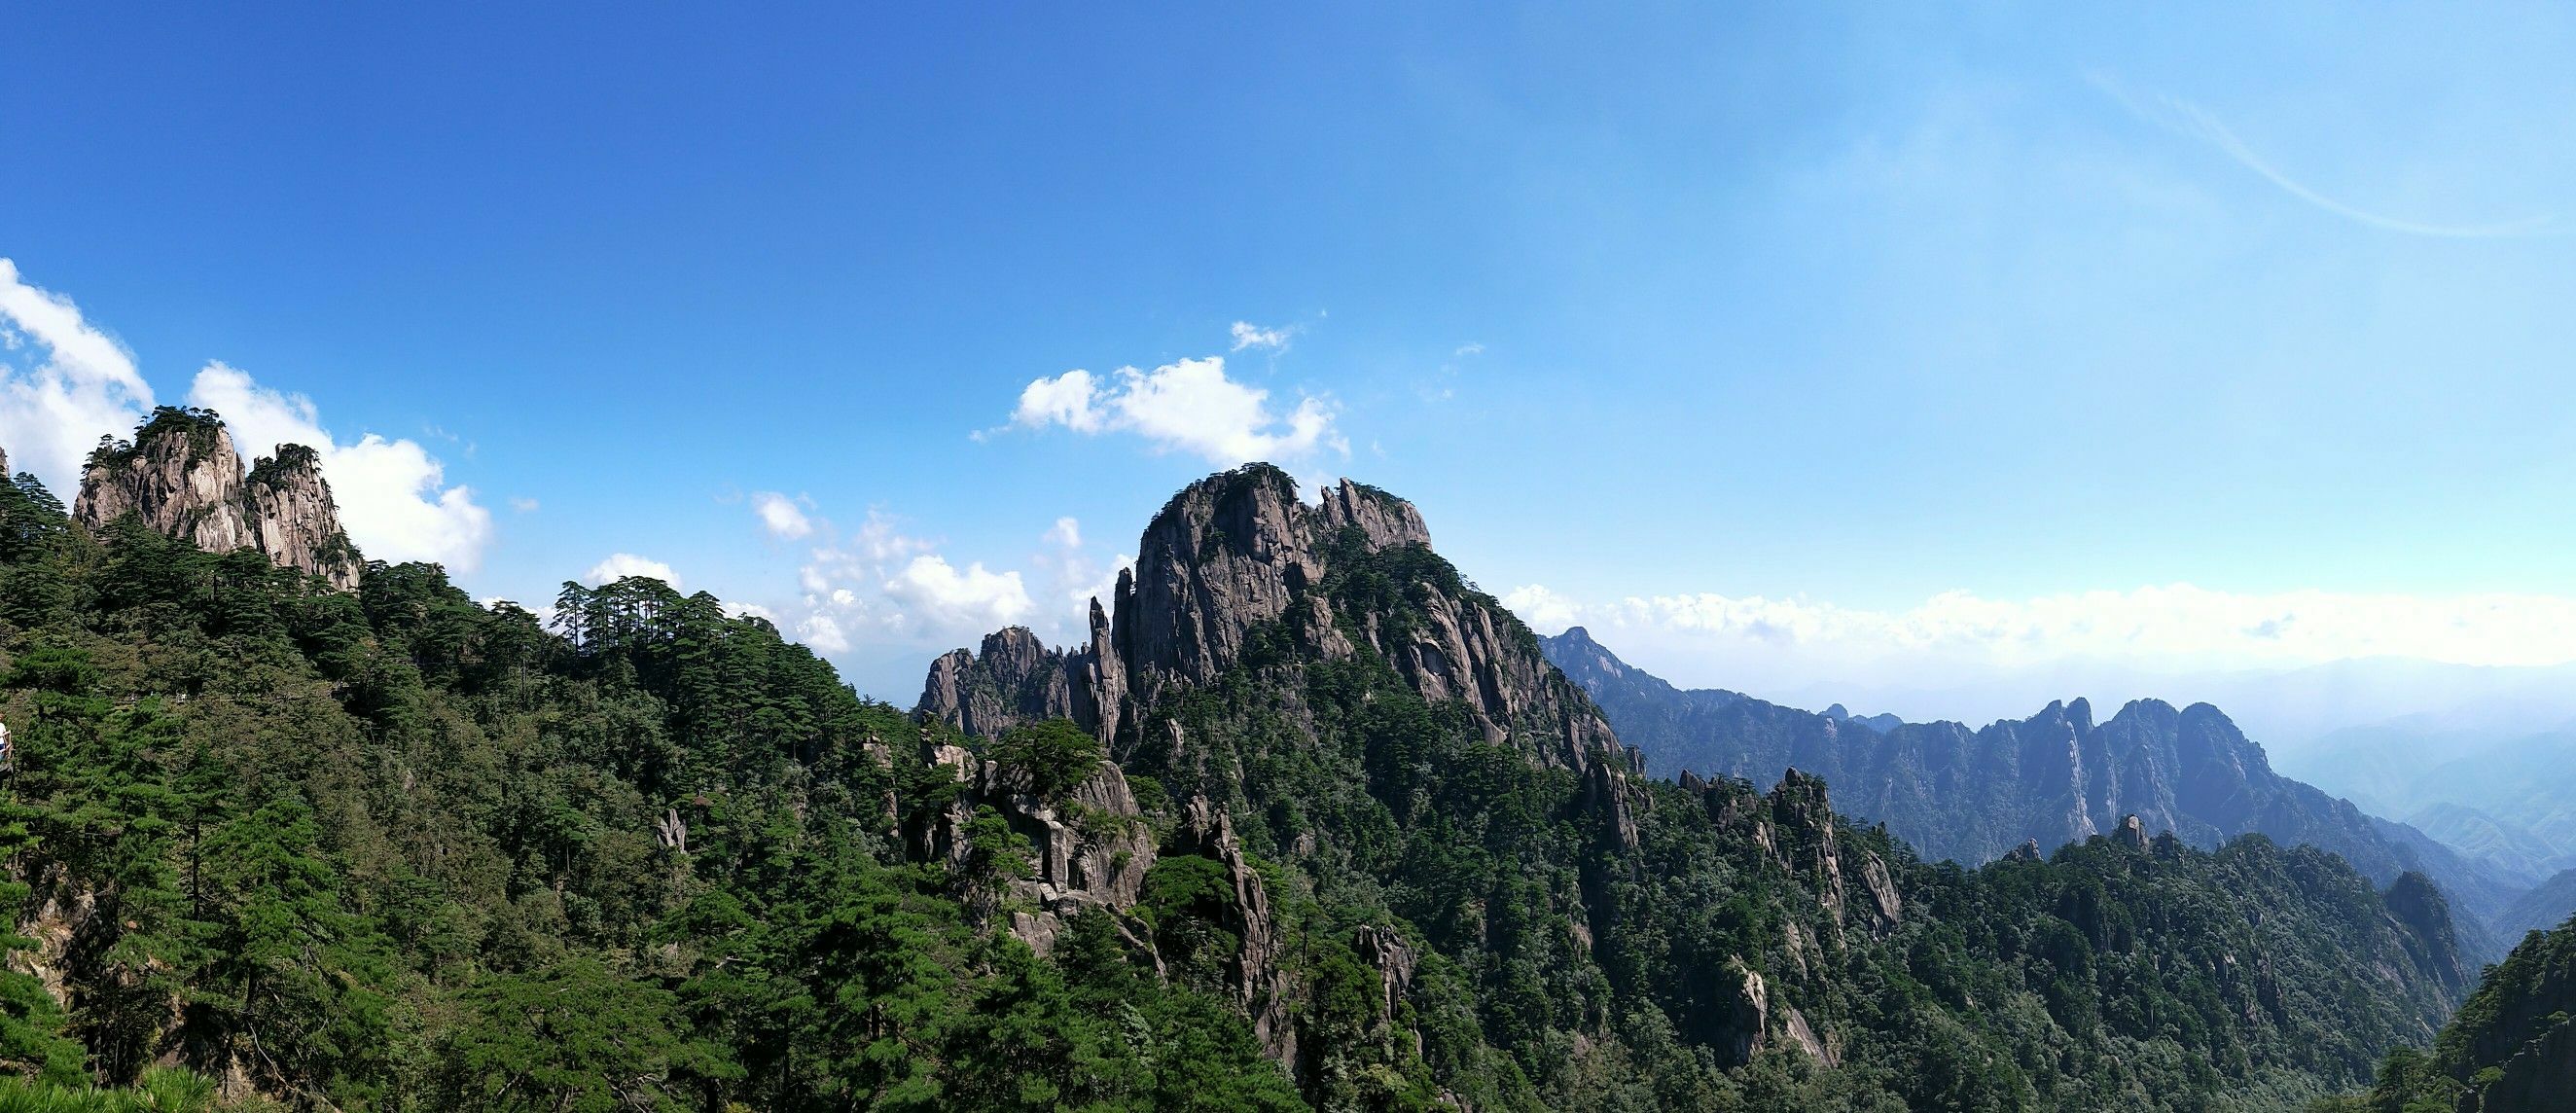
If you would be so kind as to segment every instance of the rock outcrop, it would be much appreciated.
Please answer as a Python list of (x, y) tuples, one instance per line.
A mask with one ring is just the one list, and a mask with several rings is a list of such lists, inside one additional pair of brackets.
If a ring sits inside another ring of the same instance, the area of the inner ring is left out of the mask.
[(1838, 822), (1821, 779), (1790, 769), (1767, 799), (1779, 862), (1793, 874), (1806, 879), (1836, 927), (1855, 926), (1878, 938), (1892, 933), (1902, 922), (1902, 899), (1883, 860), (1869, 850), (1843, 847)]
[(1955, 722), (1863, 722), (1856, 718), (1809, 712), (1718, 689), (1681, 690), (1624, 661), (1579, 627), (1541, 642), (1550, 659), (1603, 709), (1623, 740), (1644, 751), (1648, 773), (1671, 776), (1687, 770), (1767, 784), (1792, 766), (1832, 781), (1838, 807), (1857, 818), (1882, 822), (1926, 858), (1982, 865), (2035, 838), (2039, 854), (2096, 835), (2118, 835), (2124, 817), (2135, 814), (2148, 832), (2170, 831), (2184, 843), (2208, 849), (2238, 835), (2260, 833), (2286, 845), (2304, 843), (2337, 853), (2383, 886), (2410, 869), (2428, 874), (2472, 921), (2500, 913), (2513, 890), (2477, 864), (2406, 827), (2368, 816), (2350, 803), (2273, 771), (2264, 752), (2215, 706), (2136, 700), (2101, 722), (2085, 699), (2053, 703), (2031, 716), (1974, 729)]
[(1298, 501), (1294, 481), (1275, 467), (1257, 463), (1192, 484), (1167, 503), (1142, 535), (1135, 568), (1119, 575), (1108, 615), (1095, 599), (1086, 644), (1070, 650), (1050, 650), (1022, 627), (987, 636), (979, 652), (955, 651), (933, 662), (918, 713), (986, 738), (1036, 718), (1068, 717), (1124, 753), (1142, 740), (1128, 733), (1170, 689), (1213, 683), (1243, 657), (1253, 632), (1280, 623), (1323, 660), (1347, 657), (1364, 641), (1429, 701), (1463, 700), (1490, 742), (1515, 741), (1552, 766), (1588, 773), (1599, 760), (1611, 762), (1622, 790), (1635, 764), (1597, 710), (1548, 663), (1524, 628), (1494, 601), (1464, 587), (1445, 563), (1428, 558), (1416, 573), (1445, 581), (1405, 585), (1417, 607), (1402, 615), (1340, 612), (1322, 588), (1336, 560), (1428, 546), (1430, 535), (1417, 509), (1386, 492), (1347, 480), (1327, 489), (1313, 508)]
[(2464, 994), (2476, 984), (2477, 975), (2462, 958), (2462, 951), (2448, 904), (2430, 879), (2419, 873), (2407, 872), (2382, 895), (2391, 916), (2404, 930), (2399, 934), (2405, 948), (2418, 963), (2454, 994)]
[(1771, 1015), (1767, 984), (1760, 974), (1747, 967), (1740, 958), (1730, 958), (1720, 982), (1724, 1012), (1722, 1029), (1726, 1035), (1718, 1042), (1718, 1049), (1723, 1059), (1732, 1065), (1748, 1063), (1766, 1046)]
[(2143, 823), (2139, 816), (2132, 814), (2125, 817), (2115, 833), (2115, 841), (2131, 849), (2144, 850), (2148, 841)]
[(1109, 620), (1097, 599), (1090, 606), (1089, 638), (1085, 644), (1067, 651), (1046, 647), (1029, 628), (1016, 626), (985, 636), (979, 652), (957, 649), (933, 661), (917, 713), (976, 737), (996, 738), (1013, 727), (1049, 718), (1068, 718), (1106, 742), (1116, 737), (1126, 703), (1125, 666), (1111, 646)]
[(299, 445), (279, 445), (275, 456), (259, 459), (247, 475), (220, 418), (211, 410), (162, 407), (140, 428), (132, 442), (105, 440), (90, 456), (72, 512), (77, 520), (95, 533), (130, 515), (160, 534), (218, 553), (248, 548), (260, 551), (275, 564), (319, 576), (341, 591), (355, 588), (363, 565), (340, 523), (336, 506), (313, 449)]
[[(1238, 950), (1228, 963), (1231, 987), (1254, 1026), (1255, 1035), (1271, 1058), (1291, 1065), (1297, 1062), (1297, 1040), (1291, 1013), (1290, 981), (1281, 967), (1280, 937), (1266, 885), (1245, 855), (1227, 814), (1203, 797), (1194, 797), (1185, 808), (1178, 837), (1184, 850), (1218, 861), (1223, 866), (1234, 897), (1223, 928), (1239, 938)], [(1410, 966), (1408, 958), (1404, 977), (1409, 986)]]
[(277, 565), (318, 575), (340, 590), (355, 590), (363, 565), (358, 552), (345, 533), (330, 487), (321, 474), (318, 454), (307, 445), (278, 445), (274, 456), (256, 460), (245, 482), (245, 518), (261, 550)]
[(138, 429), (133, 443), (104, 441), (90, 456), (74, 508), (74, 517), (93, 531), (102, 531), (111, 523), (131, 514), (163, 536), (185, 540), (211, 553), (259, 546), (244, 515), (243, 466), (221, 422), (211, 411), (163, 407)]
[(914, 858), (964, 864), (975, 849), (970, 829), (979, 808), (991, 807), (1014, 833), (1029, 841), (1029, 872), (1003, 879), (1020, 909), (1010, 911), (1010, 930), (1039, 953), (1047, 954), (1066, 920), (1088, 908), (1099, 908), (1122, 916), (1138, 902), (1145, 876), (1157, 859), (1156, 843), (1121, 769), (1103, 760), (1090, 776), (1054, 798), (1036, 795), (1022, 772), (974, 756), (961, 748), (936, 743), (925, 730), (922, 759), (927, 766), (949, 768), (961, 785), (957, 798), (906, 833)]

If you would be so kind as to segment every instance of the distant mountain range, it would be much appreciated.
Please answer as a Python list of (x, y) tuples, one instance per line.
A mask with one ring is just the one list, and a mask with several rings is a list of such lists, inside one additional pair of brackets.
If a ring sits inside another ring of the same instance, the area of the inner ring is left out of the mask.
[(2486, 864), (2509, 883), (2528, 890), (2489, 917), (2489, 927), (2507, 942), (2528, 931), (2555, 928), (2576, 914), (2576, 728), (2512, 731), (2451, 725), (2446, 721), (2399, 720), (2327, 734), (2298, 757), (2299, 767), (2324, 786), (2385, 814), (2406, 816), (2410, 825)]
[(2537, 878), (2510, 876), (2407, 825), (2368, 815), (2353, 803), (2273, 771), (2264, 752), (2215, 707), (2138, 700), (2099, 723), (2085, 700), (2051, 704), (2028, 719), (1999, 721), (1977, 730), (1956, 722), (1913, 723), (1808, 712), (1725, 690), (1682, 690), (1621, 660), (1580, 626), (1541, 641), (1547, 657), (1591, 695), (1626, 742), (1641, 749), (1648, 772), (1669, 776), (1688, 771), (1764, 784), (1793, 768), (1822, 776), (1847, 814), (1882, 823), (1929, 858), (1980, 865), (2033, 841), (2043, 851), (2113, 830), (2126, 815), (2137, 814), (2149, 833), (2171, 831), (2190, 844), (2207, 847), (2248, 832), (2333, 851), (2383, 885), (2410, 869), (2430, 875), (2462, 912), (2464, 942), (2481, 958), (2502, 953), (2485, 929)]

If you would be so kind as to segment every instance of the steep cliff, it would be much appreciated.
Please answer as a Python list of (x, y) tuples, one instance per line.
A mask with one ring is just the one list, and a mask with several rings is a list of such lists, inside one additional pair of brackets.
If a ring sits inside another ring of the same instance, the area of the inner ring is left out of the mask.
[(2517, 889), (2494, 873), (2433, 841), (2274, 771), (2265, 753), (2216, 707), (2139, 700), (2098, 724), (2087, 700), (2051, 704), (2033, 716), (1972, 729), (1954, 722), (1895, 723), (1883, 731), (1843, 716), (1812, 713), (1721, 690), (1681, 690), (1621, 660), (1580, 626), (1542, 641), (1551, 658), (1601, 704), (1620, 733), (1644, 753), (1648, 771), (1670, 774), (1683, 769), (1764, 781), (1794, 766), (1832, 783), (1838, 805), (1854, 816), (1883, 823), (1929, 858), (1952, 858), (1971, 865), (1994, 860), (2029, 839), (2046, 849), (2113, 830), (2132, 815), (2149, 835), (2170, 830), (2192, 845), (2210, 847), (2249, 832), (2333, 851), (2382, 884), (2413, 870), (2430, 875), (2476, 922), (2463, 927), (2474, 954), (2492, 954), (2480, 924), (2501, 910)]
[(280, 445), (275, 456), (259, 459), (246, 475), (220, 417), (211, 410), (162, 407), (146, 420), (130, 442), (105, 440), (90, 456), (74, 507), (74, 518), (95, 533), (130, 514), (155, 531), (218, 554), (244, 548), (258, 549), (275, 564), (319, 576), (341, 591), (354, 589), (364, 565), (344, 532), (329, 485), (320, 474), (318, 455), (306, 445)]
[(2530, 932), (2502, 963), (2489, 969), (2484, 981), (2432, 1043), (2430, 1054), (2407, 1048), (2390, 1056), (2372, 1093), (2352, 1107), (2379, 1113), (2417, 1113), (2437, 1109), (2471, 1113), (2553, 1113), (2567, 1109), (2576, 1089), (2576, 1002), (2576, 925), (2545, 933)]
[(75, 517), (92, 531), (103, 531), (111, 522), (131, 514), (155, 531), (217, 554), (257, 545), (256, 535), (244, 517), (243, 467), (219, 418), (210, 411), (162, 407), (139, 427), (132, 442), (102, 442), (89, 458), (74, 508)]
[[(1311, 1102), (1336, 1109), (1418, 1101), (1481, 1108), (1691, 1107), (1673, 1094), (1736, 1094), (1707, 1107), (1798, 1107), (1857, 1091), (1952, 1107), (2197, 1108), (2224, 1092), (2256, 1106), (2361, 1077), (2388, 1046), (2429, 1035), (2458, 992), (2460, 961), (2440, 895), (2428, 887), (2383, 895), (2334, 857), (2250, 838), (2204, 853), (2145, 827), (1973, 873), (1927, 867), (1886, 831), (1845, 823), (1812, 771), (1783, 768), (1767, 793), (1738, 778), (1649, 780), (1592, 699), (1546, 658), (1535, 635), (1432, 551), (1420, 513), (1384, 492), (1346, 482), (1303, 504), (1286, 474), (1258, 465), (1211, 477), (1176, 494), (1145, 530), (1137, 563), (1077, 648), (1049, 650), (1026, 630), (1004, 630), (932, 664), (917, 715), (961, 740), (943, 760), (962, 768), (1039, 720), (1064, 718), (1105, 745), (1157, 840), (1140, 890), (1096, 889), (1162, 977), (1235, 1000)], [(1934, 982), (1895, 1003), (1871, 990), (1893, 976)], [(2192, 1080), (2167, 1077), (2162, 1064), (2203, 1059), (2218, 1065)], [(1866, 737), (1880, 724), (1820, 721)], [(1041, 862), (1020, 882), (1053, 883)]]
[(341, 591), (355, 589), (363, 567), (361, 557), (342, 527), (336, 502), (327, 481), (321, 475), (318, 454), (306, 445), (278, 445), (274, 456), (256, 460), (244, 486), (244, 516), (261, 549), (277, 565), (320, 576)]

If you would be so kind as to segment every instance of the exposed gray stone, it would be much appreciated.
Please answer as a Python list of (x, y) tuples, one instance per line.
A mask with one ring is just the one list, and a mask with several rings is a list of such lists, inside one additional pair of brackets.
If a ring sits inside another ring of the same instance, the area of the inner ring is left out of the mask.
[(257, 549), (277, 565), (319, 576), (339, 590), (355, 589), (364, 564), (342, 527), (330, 487), (321, 474), (318, 454), (305, 445), (281, 445), (246, 474), (224, 426), (214, 412), (164, 408), (139, 430), (135, 442), (105, 442), (90, 456), (73, 509), (74, 518), (94, 533), (131, 514), (163, 536), (185, 540), (209, 552), (224, 553), (243, 548)]

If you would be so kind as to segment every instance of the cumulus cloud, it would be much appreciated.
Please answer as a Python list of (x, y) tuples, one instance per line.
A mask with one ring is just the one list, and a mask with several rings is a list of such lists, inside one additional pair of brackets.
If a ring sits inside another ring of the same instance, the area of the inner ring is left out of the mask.
[(6, 330), (0, 353), (0, 450), (7, 450), (12, 469), (32, 472), (67, 502), (76, 490), (82, 463), (102, 435), (129, 436), (154, 404), (154, 394), (138, 373), (132, 354), (88, 321), (70, 299), (24, 282), (11, 259), (0, 258), (0, 329)]
[(1099, 392), (1093, 376), (1087, 370), (1075, 369), (1055, 377), (1036, 379), (1024, 389), (1013, 415), (1013, 423), (1030, 428), (1041, 428), (1049, 424), (1058, 424), (1078, 432), (1088, 434), (1103, 431), (1106, 415), (1093, 407), (1094, 399)]
[(873, 509), (855, 529), (840, 526), (806, 506), (813, 539), (796, 572), (796, 598), (776, 608), (780, 627), (821, 653), (839, 654), (867, 646), (971, 645), (982, 635), (1012, 624), (1028, 626), (1049, 642), (1066, 643), (1084, 636), (1089, 605), (1095, 595), (1106, 601), (1118, 569), (1133, 567), (1133, 556), (1100, 556), (1089, 552), (1080, 520), (1061, 516), (1037, 534), (1023, 570), (942, 553), (943, 542), (911, 533), (902, 520)]
[(1238, 352), (1251, 348), (1277, 351), (1286, 349), (1295, 330), (1291, 328), (1263, 328), (1244, 321), (1236, 321), (1231, 326), (1232, 350)]
[(1059, 517), (1044, 537), (1047, 542), (1067, 549), (1077, 549), (1081, 547), (1082, 541), (1079, 522), (1075, 517)]
[(915, 557), (882, 586), (889, 597), (906, 606), (911, 614), (932, 627), (987, 630), (1022, 623), (1034, 608), (1018, 571), (994, 573), (977, 562), (960, 571), (939, 555), (928, 554)]
[(1028, 621), (1033, 607), (1020, 574), (970, 562), (961, 569), (937, 552), (938, 542), (905, 532), (899, 520), (873, 509), (856, 528), (845, 531), (825, 518), (802, 514), (814, 543), (797, 572), (798, 598), (789, 627), (804, 643), (824, 653), (842, 653), (866, 641), (916, 642), (939, 639), (968, 639), (999, 627)]
[(752, 502), (765, 530), (774, 538), (782, 540), (794, 540), (806, 537), (813, 533), (813, 524), (795, 500), (777, 492), (760, 492), (753, 496)]
[(659, 580), (676, 590), (682, 590), (681, 577), (666, 563), (635, 554), (620, 552), (611, 555), (586, 572), (586, 580), (594, 586), (603, 585), (632, 576), (642, 576)]
[(1148, 372), (1132, 367), (1120, 368), (1106, 384), (1084, 369), (1033, 381), (1023, 391), (1012, 424), (1033, 430), (1055, 425), (1086, 435), (1114, 431), (1138, 435), (1160, 451), (1187, 451), (1224, 467), (1254, 460), (1299, 459), (1325, 449), (1348, 455), (1348, 441), (1334, 429), (1335, 412), (1327, 400), (1307, 396), (1284, 415), (1273, 411), (1267, 390), (1237, 382), (1227, 375), (1223, 356), (1179, 360)]
[(2233, 593), (2179, 584), (2007, 600), (1954, 590), (1902, 611), (1847, 608), (1828, 603), (1709, 593), (1629, 597), (1606, 603), (1581, 603), (1538, 584), (1508, 592), (1503, 602), (1543, 631), (1578, 624), (1662, 645), (1725, 655), (1739, 650), (1845, 663), (1934, 659), (1975, 667), (2024, 668), (2071, 660), (2120, 661), (2151, 667), (2229, 668), (2302, 665), (2369, 657), (2398, 657), (2476, 666), (2533, 666), (2576, 662), (2576, 598), (2532, 595), (2427, 596), (2299, 591), (2263, 594)]
[(1066, 635), (1076, 635), (1084, 630), (1090, 603), (1096, 598), (1106, 606), (1110, 602), (1117, 572), (1135, 567), (1133, 555), (1116, 555), (1104, 561), (1086, 550), (1079, 520), (1062, 516), (1040, 538), (1042, 549), (1030, 559), (1045, 583), (1040, 595), (1049, 602), (1040, 609), (1042, 619), (1062, 619)]
[(341, 444), (319, 424), (317, 408), (307, 397), (263, 388), (241, 371), (216, 361), (199, 371), (189, 392), (189, 404), (220, 412), (244, 460), (273, 455), (280, 444), (300, 443), (315, 449), (350, 537), (368, 557), (394, 562), (430, 560), (467, 573), (476, 570), (493, 535), (491, 514), (465, 485), (445, 486), (443, 464), (412, 439), (390, 440), (371, 432), (352, 444)]
[(815, 614), (806, 617), (797, 624), (796, 631), (799, 639), (814, 650), (825, 653), (847, 652), (851, 647), (851, 643), (837, 619), (829, 614)]

